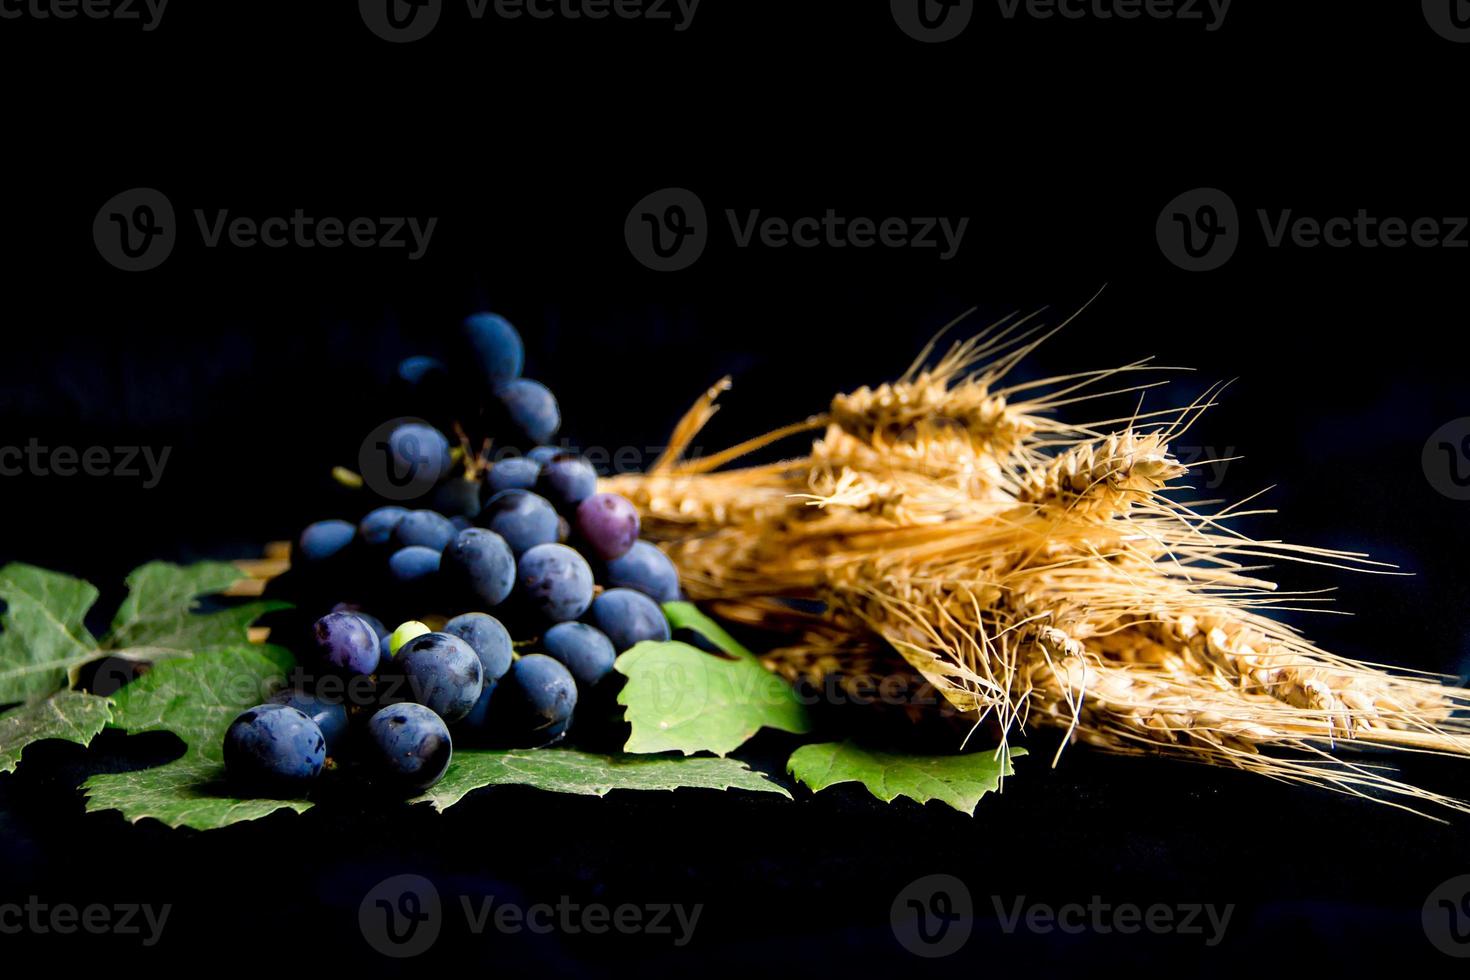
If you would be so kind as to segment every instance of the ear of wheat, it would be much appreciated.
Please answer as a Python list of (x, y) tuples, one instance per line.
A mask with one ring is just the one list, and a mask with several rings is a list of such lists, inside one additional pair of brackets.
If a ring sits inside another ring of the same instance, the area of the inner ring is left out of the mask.
[[(709, 390), (679, 423), (669, 449), (650, 471), (606, 481), (640, 506), (646, 525), (679, 565), (691, 597), (711, 602), (722, 615), (783, 632), (789, 639), (767, 662), (789, 676), (856, 673), (895, 653), (976, 723), (990, 718), (1008, 739), (1030, 723), (1061, 727), (1068, 738), (1118, 752), (1169, 754), (1364, 796), (1412, 809), (1421, 802), (1467, 811), (1463, 802), (1401, 782), (1388, 770), (1338, 753), (1349, 743), (1470, 756), (1470, 728), (1461, 716), (1470, 692), (1428, 675), (1371, 666), (1325, 653), (1268, 613), (1316, 602), (1313, 595), (1283, 594), (1259, 575), (1262, 563), (1280, 559), (1383, 571), (1361, 555), (1248, 539), (1229, 523), (1254, 511), (1182, 501), (1177, 481), (1188, 472), (1168, 447), (1211, 404), (1219, 388), (1181, 409), (1080, 424), (1058, 422), (1060, 408), (1152, 385), (1129, 383), (1147, 363), (1021, 384), (1004, 383), (1014, 366), (1052, 333), (1023, 320), (1003, 321), (935, 359), (932, 342), (899, 381), (837, 395), (823, 414), (704, 458), (683, 458), (729, 379)], [(801, 432), (821, 430), (807, 454), (775, 464), (725, 468), (750, 452)], [(827, 612), (818, 619), (791, 611), (790, 599), (821, 599)]]

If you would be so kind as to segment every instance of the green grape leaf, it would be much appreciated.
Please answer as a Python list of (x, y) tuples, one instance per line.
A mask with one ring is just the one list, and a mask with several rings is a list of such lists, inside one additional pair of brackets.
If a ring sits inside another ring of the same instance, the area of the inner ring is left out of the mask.
[(614, 668), (628, 679), (618, 697), (632, 730), (624, 751), (635, 753), (655, 753), (676, 750), (687, 755), (704, 750), (722, 756), (732, 752), (764, 726), (800, 735), (811, 730), (810, 719), (796, 692), (728, 634), (688, 603), (668, 603), (664, 607), (672, 625), (697, 630), (728, 656), (722, 657), (678, 641), (640, 643), (617, 657)]
[(17, 768), (24, 749), (35, 742), (51, 739), (64, 739), (86, 747), (111, 719), (112, 700), (77, 691), (62, 691), (44, 700), (16, 708), (0, 716), (0, 773), (12, 772)]
[(70, 673), (98, 656), (97, 643), (84, 626), (83, 619), (99, 595), (92, 585), (80, 579), (28, 565), (11, 562), (0, 569), (0, 597), (7, 606), (0, 623), (0, 704), (41, 699), (65, 686)]
[(303, 812), (313, 804), (303, 799), (241, 799), (233, 796), (225, 783), (221, 740), (226, 729), (240, 711), (267, 700), (295, 663), (290, 652), (278, 647), (242, 643), (201, 651), (192, 659), (165, 660), (115, 694), (113, 725), (130, 733), (170, 731), (186, 744), (182, 758), (152, 769), (92, 775), (85, 784), (88, 811), (118, 809), (131, 823), (151, 817), (170, 826), (212, 829), (262, 817), (283, 808)]
[(444, 779), (412, 802), (428, 802), (439, 812), (455, 805), (477, 788), (500, 785), (525, 785), (552, 792), (602, 796), (613, 790), (672, 790), (681, 788), (734, 789), (776, 793), (790, 798), (789, 791), (735, 759), (702, 757), (698, 758), (592, 754), (565, 748), (497, 751), (477, 750), (456, 751)]
[(127, 580), (130, 589), (105, 640), (98, 642), (85, 628), (84, 619), (99, 594), (94, 586), (80, 579), (16, 562), (0, 568), (0, 597), (7, 605), (0, 624), (0, 703), (31, 702), (48, 696), (76, 681), (78, 670), (91, 661), (112, 656), (143, 662), (188, 655), (207, 647), (244, 641), (248, 625), (265, 613), (285, 606), (280, 602), (256, 601), (208, 613), (194, 612), (197, 598), (223, 590), (244, 574), (229, 563), (202, 563), (186, 567), (156, 561), (134, 570)]
[(970, 815), (985, 794), (999, 789), (1001, 778), (1014, 774), (1010, 759), (1026, 754), (1022, 748), (1003, 750), (927, 756), (889, 753), (864, 749), (851, 742), (807, 744), (795, 750), (788, 760), (787, 771), (815, 791), (846, 782), (860, 782), (876, 797), (888, 803), (902, 795), (921, 803), (937, 800)]
[(195, 611), (198, 598), (222, 592), (244, 576), (239, 569), (229, 563), (205, 562), (184, 566), (163, 562), (152, 562), (136, 568), (126, 579), (130, 591), (115, 616), (104, 644), (115, 655), (147, 660), (170, 655), (185, 655), (198, 649), (242, 641), (250, 624), (264, 614), (288, 606), (279, 601), (254, 601), (203, 614)]

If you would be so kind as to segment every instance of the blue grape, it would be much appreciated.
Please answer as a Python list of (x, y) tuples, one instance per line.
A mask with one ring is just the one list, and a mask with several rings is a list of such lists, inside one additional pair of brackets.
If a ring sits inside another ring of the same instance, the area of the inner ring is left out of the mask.
[(404, 789), (422, 791), (437, 783), (448, 768), (452, 755), (452, 741), (446, 723), (429, 708), (418, 704), (404, 703), (385, 707), (377, 711), (368, 722), (367, 733), (378, 766), (391, 783)]
[(461, 514), (457, 514), (449, 519), (457, 532), (473, 526), (473, 520), (471, 516)]
[(479, 525), (495, 532), (505, 539), (514, 554), (518, 556), (536, 545), (556, 542), (558, 529), (556, 511), (548, 501), (536, 494), (522, 490), (507, 490), (496, 494), (489, 499), (477, 519)]
[(421, 546), (442, 552), (453, 539), (456, 533), (453, 523), (441, 514), (431, 510), (421, 509), (411, 511), (405, 515), (395, 528), (393, 534), (393, 541), (398, 547)]
[(552, 623), (576, 619), (586, 612), (593, 600), (594, 582), (592, 571), (586, 560), (573, 549), (562, 544), (550, 543), (536, 546), (525, 552), (518, 561), (520, 596), (544, 620)]
[(348, 717), (345, 705), (339, 701), (328, 701), (295, 688), (288, 688), (278, 692), (270, 698), (270, 703), (286, 705), (299, 711), (316, 724), (325, 742), (327, 754), (335, 755), (343, 745), (348, 731)]
[(534, 490), (542, 465), (528, 457), (508, 457), (494, 463), (487, 476), (487, 483), (492, 493), (513, 489)]
[(670, 625), (659, 605), (642, 593), (624, 587), (606, 590), (593, 601), (590, 611), (589, 620), (612, 641), (616, 652), (621, 653), (644, 640), (665, 641), (670, 639)]
[(422, 546), (408, 546), (395, 551), (390, 557), (388, 563), (389, 573), (392, 579), (401, 584), (420, 583), (432, 578), (440, 571), (442, 556), (441, 552)]
[(456, 478), (446, 481), (437, 488), (432, 498), (433, 509), (449, 517), (460, 516), (476, 516), (481, 508), (481, 485), (478, 480)]
[(479, 730), (487, 727), (492, 699), (498, 683), (512, 664), (513, 643), (509, 633), (501, 622), (488, 614), (475, 612), (460, 615), (448, 621), (443, 631), (465, 641), (476, 653), (480, 660), (483, 673), (483, 688), (476, 704), (460, 723), (463, 728)]
[(582, 542), (599, 558), (605, 561), (617, 559), (627, 553), (638, 539), (640, 528), (640, 521), (636, 508), (625, 498), (615, 493), (599, 493), (585, 499), (577, 507), (573, 523)]
[(466, 318), (461, 325), (461, 335), (480, 375), (489, 387), (493, 388), (518, 378), (523, 368), (524, 360), (524, 345), (516, 329), (503, 317), (489, 313), (477, 313)]
[(434, 357), (425, 355), (415, 355), (404, 359), (398, 364), (396, 373), (400, 379), (412, 386), (427, 384), (436, 384), (448, 379), (448, 367), (440, 360)]
[(610, 587), (635, 589), (661, 603), (678, 600), (680, 592), (680, 582), (677, 570), (666, 554), (652, 543), (637, 540), (626, 554), (606, 563), (603, 582)]
[(501, 683), (494, 706), (498, 726), (517, 740), (536, 745), (550, 744), (565, 734), (577, 703), (577, 688), (574, 678), (564, 665), (545, 654), (531, 654), (516, 660)]
[(579, 622), (562, 622), (548, 629), (541, 640), (546, 653), (567, 667), (579, 685), (589, 689), (605, 678), (612, 670), (617, 654), (610, 639), (595, 627)]
[(543, 443), (555, 435), (561, 424), (560, 410), (554, 395), (545, 385), (531, 379), (519, 378), (497, 387), (495, 394), (510, 430), (507, 435), (529, 443)]
[(410, 699), (429, 708), (448, 723), (459, 721), (469, 713), (479, 699), (483, 684), (483, 670), (478, 656), (468, 643), (456, 636), (441, 632), (421, 635), (403, 646), (395, 659), (396, 665), (407, 681)]
[(497, 606), (509, 596), (514, 587), (516, 575), (516, 562), (510, 546), (502, 536), (489, 529), (475, 527), (461, 530), (444, 553), (444, 569), (447, 578), (475, 599), (489, 606)]
[(286, 704), (270, 703), (251, 708), (241, 714), (231, 723), (224, 736), (223, 755), (228, 775), (231, 779), (257, 793), (289, 795), (302, 795), (319, 774), (325, 761), (326, 741), (318, 725), (303, 712)]
[(446, 437), (438, 430), (424, 423), (410, 422), (397, 426), (388, 436), (388, 446), (398, 477), (406, 481), (421, 481), (425, 484), (436, 483), (448, 475), (451, 467), (450, 445)]
[(355, 614), (344, 612), (333, 612), (316, 621), (313, 628), (313, 635), (323, 659), (329, 665), (350, 674), (372, 674), (377, 667), (379, 656), (379, 637), (368, 622)]
[(389, 635), (389, 631), (379, 618), (365, 612), (350, 603), (336, 603), (330, 612), (346, 612), (357, 616), (367, 622), (378, 638)]
[(377, 508), (371, 511), (359, 522), (357, 530), (358, 536), (367, 544), (377, 546), (386, 544), (390, 539), (394, 529), (409, 512), (405, 507), (390, 505)]
[(312, 563), (325, 561), (342, 553), (350, 546), (356, 534), (356, 528), (348, 522), (340, 520), (324, 520), (309, 525), (302, 531), (297, 543), (296, 555), (305, 562)]
[(531, 459), (539, 466), (543, 466), (558, 456), (565, 454), (568, 450), (558, 446), (548, 445), (537, 445), (526, 452), (526, 458)]
[(571, 510), (596, 492), (598, 476), (596, 471), (588, 461), (578, 456), (568, 454), (556, 457), (542, 466), (538, 477), (537, 491), (561, 510)]

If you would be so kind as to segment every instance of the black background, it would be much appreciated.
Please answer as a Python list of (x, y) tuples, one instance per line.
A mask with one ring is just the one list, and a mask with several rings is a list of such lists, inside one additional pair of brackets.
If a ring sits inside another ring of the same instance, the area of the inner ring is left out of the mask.
[[(1464, 673), (1466, 506), (1436, 492), (1419, 459), (1431, 432), (1470, 411), (1463, 381), (1465, 249), (1268, 248), (1255, 211), (1413, 218), (1466, 215), (1459, 101), (1470, 50), (1436, 36), (1415, 4), (1235, 4), (1217, 32), (1196, 22), (1003, 19), (985, 3), (960, 39), (924, 46), (901, 34), (882, 3), (705, 0), (688, 31), (642, 21), (469, 21), (456, 3), (427, 40), (392, 46), (366, 31), (354, 5), (172, 4), (155, 32), (120, 22), (0, 20), (6, 175), (0, 231), (0, 418), (5, 444), (171, 446), (158, 487), (123, 478), (4, 477), (0, 555), (87, 576), (115, 604), (125, 571), (147, 559), (241, 558), (347, 506), (327, 475), (385, 415), (390, 368), (477, 307), (504, 312), (526, 335), (529, 373), (557, 390), (571, 437), (581, 445), (655, 447), (696, 393), (726, 372), (736, 385), (703, 442), (716, 447), (821, 409), (832, 392), (895, 376), (936, 328), (973, 306), (975, 327), (1016, 310), (1062, 319), (1102, 292), (1026, 369), (1042, 375), (1142, 358), (1198, 368), (1144, 404), (1181, 404), (1215, 379), (1239, 379), (1189, 436), (1190, 446), (1234, 456), (1222, 492), (1237, 498), (1271, 485), (1261, 535), (1370, 552), (1415, 573), (1402, 579), (1283, 568), (1288, 586), (1334, 586), (1347, 617), (1314, 617), (1311, 637), (1347, 656)], [(453, 927), (414, 971), (461, 961), (519, 972), (607, 972), (647, 965), (774, 971), (1019, 969), (1178, 962), (1204, 972), (1290, 961), (1350, 969), (1377, 953), (1446, 968), (1419, 926), (1420, 904), (1439, 882), (1470, 870), (1464, 819), (1443, 826), (1362, 802), (1218, 771), (1069, 751), (1055, 770), (1044, 742), (974, 818), (902, 801), (886, 807), (849, 786), (785, 801), (699, 793), (583, 800), (496, 789), (448, 814), (319, 811), (201, 835), (81, 813), (82, 752), (40, 745), (0, 787), (4, 893), (50, 900), (173, 902), (174, 918), (157, 948), (121, 937), (2, 936), (0, 945), (236, 968), (359, 961), (386, 970), (357, 934), (357, 901), (386, 874), (422, 872), (446, 895), (706, 904), (688, 949), (653, 938), (473, 936)], [(191, 219), (195, 207), (263, 218), (300, 208), (315, 216), (437, 216), (439, 225), (421, 261), (397, 251), (203, 248)], [(1184, 937), (1004, 935), (990, 896), (1050, 901), (1237, 903), (1221, 947)], [(781, 215), (968, 216), (962, 250), (949, 262), (930, 251), (736, 248), (724, 209)], [(976, 934), (958, 955), (930, 962), (906, 954), (888, 927), (889, 903), (911, 879), (941, 870), (963, 878), (977, 902)], [(712, 214), (712, 244), (691, 269), (661, 275), (636, 263), (622, 237), (633, 202), (668, 185), (695, 190)], [(90, 228), (104, 200), (137, 185), (163, 190), (181, 217), (180, 243), (161, 268), (129, 275), (100, 258)], [(1226, 190), (1241, 212), (1243, 242), (1215, 272), (1184, 273), (1161, 255), (1154, 220), (1173, 196), (1201, 185)], [(1464, 796), (1465, 767), (1412, 760), (1408, 775)], [(107, 737), (108, 765), (169, 751), (167, 744)], [(762, 736), (756, 758), (778, 769), (785, 743)]]

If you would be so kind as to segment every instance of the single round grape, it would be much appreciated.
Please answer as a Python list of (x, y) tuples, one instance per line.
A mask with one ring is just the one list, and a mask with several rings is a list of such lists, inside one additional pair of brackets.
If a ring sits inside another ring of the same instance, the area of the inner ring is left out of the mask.
[(520, 596), (543, 620), (554, 623), (578, 619), (593, 602), (594, 582), (592, 571), (585, 558), (566, 545), (552, 543), (539, 545), (525, 552), (518, 561)]
[(496, 494), (489, 499), (477, 519), (477, 524), (500, 535), (517, 556), (540, 544), (554, 543), (557, 538), (557, 515), (553, 506), (539, 495), (523, 490), (507, 490)]
[(488, 473), (486, 482), (492, 494), (505, 490), (515, 489), (528, 490), (534, 489), (541, 467), (539, 463), (528, 457), (516, 457), (512, 456), (495, 462)]
[(626, 554), (606, 563), (602, 580), (610, 588), (630, 588), (643, 593), (660, 603), (678, 600), (680, 593), (680, 581), (676, 567), (666, 554), (656, 546), (646, 541), (636, 541)]
[(558, 446), (550, 445), (537, 445), (526, 452), (526, 457), (534, 462), (539, 466), (543, 466), (558, 456), (566, 454), (568, 450)]
[(461, 325), (461, 335), (473, 364), (488, 387), (493, 388), (518, 378), (524, 365), (524, 345), (516, 329), (503, 317), (489, 313), (476, 313), (466, 318)]
[(452, 522), (441, 514), (431, 510), (421, 509), (411, 511), (403, 517), (393, 531), (393, 542), (400, 547), (422, 546), (438, 551), (443, 551), (454, 537), (456, 532)]
[(536, 490), (560, 510), (573, 510), (576, 506), (596, 492), (598, 476), (592, 465), (585, 458), (565, 453), (553, 459), (541, 467)]
[(335, 756), (345, 742), (348, 730), (348, 716), (345, 705), (339, 701), (329, 701), (296, 688), (288, 688), (278, 692), (269, 699), (269, 703), (286, 705), (299, 711), (315, 723), (324, 739), (327, 753)]
[(312, 563), (325, 561), (344, 552), (352, 542), (356, 534), (356, 528), (347, 522), (340, 520), (324, 520), (309, 525), (300, 533), (295, 554), (298, 558), (307, 563)]
[(456, 722), (467, 715), (479, 699), (483, 684), (483, 671), (476, 652), (461, 638), (445, 633), (432, 632), (411, 640), (402, 647), (394, 661), (407, 681), (410, 699), (431, 709), (447, 723)]
[(404, 703), (387, 706), (377, 711), (368, 722), (367, 733), (374, 760), (388, 780), (404, 789), (422, 791), (437, 783), (448, 768), (452, 755), (452, 741), (446, 723), (429, 708), (418, 704)]
[(535, 745), (549, 744), (564, 735), (570, 723), (577, 701), (577, 688), (573, 676), (560, 662), (543, 654), (530, 654), (517, 659), (501, 683), (493, 710), (497, 713), (496, 724), (518, 741)]
[(543, 636), (542, 643), (546, 653), (564, 665), (583, 688), (592, 688), (611, 672), (617, 654), (610, 639), (595, 627), (579, 622), (562, 622), (548, 629)]
[(407, 621), (399, 625), (389, 637), (388, 655), (395, 658), (402, 647), (415, 638), (428, 634), (433, 631), (425, 624), (418, 621)]
[(407, 508), (394, 505), (390, 505), (377, 508), (371, 511), (358, 523), (357, 535), (366, 543), (374, 546), (381, 546), (389, 541), (396, 526), (409, 512)]
[(454, 617), (445, 624), (444, 632), (459, 637), (474, 649), (481, 662), (483, 674), (483, 685), (481, 694), (475, 705), (459, 724), (466, 729), (478, 730), (486, 728), (490, 717), (490, 706), (499, 681), (508, 670), (512, 662), (513, 643), (510, 634), (499, 620), (485, 613), (473, 612)]
[(598, 493), (582, 501), (575, 511), (574, 526), (581, 539), (594, 555), (606, 562), (616, 559), (627, 553), (638, 539), (640, 528), (639, 514), (633, 504), (622, 496), (612, 493)]
[(324, 661), (333, 667), (351, 674), (372, 674), (377, 667), (379, 656), (379, 639), (369, 622), (354, 614), (345, 612), (333, 612), (316, 621), (313, 628), (314, 638)]
[(442, 558), (441, 552), (422, 546), (408, 546), (395, 551), (390, 557), (388, 563), (389, 573), (393, 580), (401, 584), (419, 583), (430, 579), (439, 572)]
[(422, 481), (425, 485), (436, 483), (450, 473), (451, 463), (450, 446), (446, 437), (438, 430), (424, 423), (410, 422), (398, 426), (388, 435), (388, 448), (393, 459), (396, 476), (405, 481)]
[(497, 606), (509, 596), (515, 584), (516, 564), (511, 547), (501, 535), (485, 528), (473, 527), (460, 531), (444, 554), (444, 567), (447, 578), (470, 596), (488, 606)]
[(531, 379), (517, 378), (495, 389), (495, 395), (506, 421), (512, 430), (508, 435), (527, 443), (543, 443), (555, 435), (561, 424), (560, 410), (554, 395), (545, 385)]
[(481, 483), (476, 479), (455, 478), (446, 481), (436, 489), (432, 498), (433, 509), (451, 518), (458, 516), (476, 516), (481, 508)]
[(223, 756), (229, 778), (253, 792), (268, 795), (303, 795), (320, 772), (326, 756), (326, 741), (319, 726), (302, 711), (286, 704), (268, 703), (251, 708), (239, 715), (227, 729), (223, 742)]
[(588, 619), (611, 640), (616, 651), (620, 653), (645, 640), (666, 641), (670, 639), (670, 626), (661, 608), (652, 599), (640, 592), (624, 588), (606, 590), (593, 601)]

